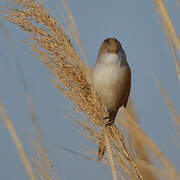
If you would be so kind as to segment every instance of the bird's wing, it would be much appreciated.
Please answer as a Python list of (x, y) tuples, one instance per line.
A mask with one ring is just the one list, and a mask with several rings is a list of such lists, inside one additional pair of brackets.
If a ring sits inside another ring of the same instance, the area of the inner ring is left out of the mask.
[(126, 80), (124, 89), (123, 98), (122, 96), (123, 100), (123, 106), (126, 107), (128, 100), (130, 92), (131, 86), (131, 71), (129, 65), (127, 65)]

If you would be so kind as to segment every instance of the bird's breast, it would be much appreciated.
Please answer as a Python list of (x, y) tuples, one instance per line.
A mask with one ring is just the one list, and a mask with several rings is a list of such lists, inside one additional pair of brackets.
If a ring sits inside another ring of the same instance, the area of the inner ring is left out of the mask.
[(108, 65), (104, 64), (101, 64), (97, 63), (93, 71), (93, 81), (94, 87), (102, 102), (104, 104), (108, 107), (112, 108), (116, 108), (117, 104), (119, 103), (118, 101), (121, 97), (124, 86), (124, 81), (126, 74), (126, 67), (124, 66), (120, 66), (120, 64), (116, 63), (112, 63)]

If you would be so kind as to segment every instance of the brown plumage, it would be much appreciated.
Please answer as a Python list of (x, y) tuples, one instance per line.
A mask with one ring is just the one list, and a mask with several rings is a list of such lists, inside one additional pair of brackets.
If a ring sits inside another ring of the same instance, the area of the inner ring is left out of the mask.
[[(97, 61), (93, 69), (93, 85), (95, 90), (101, 101), (105, 106), (106, 107), (108, 112), (109, 112), (109, 117), (105, 117), (105, 119), (109, 119), (106, 125), (110, 125), (113, 124), (117, 113), (120, 107), (122, 106), (126, 107), (128, 100), (130, 92), (131, 86), (131, 71), (126, 59), (126, 55), (120, 43), (117, 39), (113, 38), (109, 38), (105, 40), (104, 41), (101, 46), (99, 51)], [(101, 137), (99, 147), (101, 146), (101, 150), (105, 151), (104, 144), (102, 139)], [(103, 151), (99, 152), (101, 154), (102, 152)]]
[(125, 53), (119, 41), (113, 38), (112, 38), (105, 39), (100, 48), (97, 61), (93, 69), (93, 83), (95, 90), (100, 98), (101, 102), (105, 105), (109, 114), (110, 121), (113, 123), (119, 107), (124, 106), (125, 108), (127, 104), (131, 86), (131, 71), (129, 66), (127, 62)]

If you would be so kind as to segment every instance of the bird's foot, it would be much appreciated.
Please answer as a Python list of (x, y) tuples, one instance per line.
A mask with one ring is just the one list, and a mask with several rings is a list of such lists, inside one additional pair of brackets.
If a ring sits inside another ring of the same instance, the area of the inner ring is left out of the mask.
[(114, 123), (114, 119), (113, 119), (108, 116), (106, 117), (104, 117), (105, 123), (105, 127), (110, 126)]
[(114, 120), (109, 119), (106, 123), (105, 126), (105, 127), (110, 126), (114, 124)]

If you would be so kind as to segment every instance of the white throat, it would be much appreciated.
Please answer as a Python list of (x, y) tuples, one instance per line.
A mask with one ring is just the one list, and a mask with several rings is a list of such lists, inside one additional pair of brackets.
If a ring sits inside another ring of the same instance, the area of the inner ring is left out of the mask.
[(121, 64), (127, 61), (126, 60), (125, 54), (124, 56), (122, 52), (117, 53), (119, 54), (107, 53), (106, 53), (102, 55), (98, 58), (100, 58), (100, 61), (98, 61), (102, 64), (107, 65), (116, 64), (114, 65), (119, 64), (119, 65)]
[(119, 58), (117, 54), (110, 53), (106, 53), (100, 56), (100, 62), (102, 62), (102, 64), (107, 65), (112, 64), (116, 64), (120, 63)]

